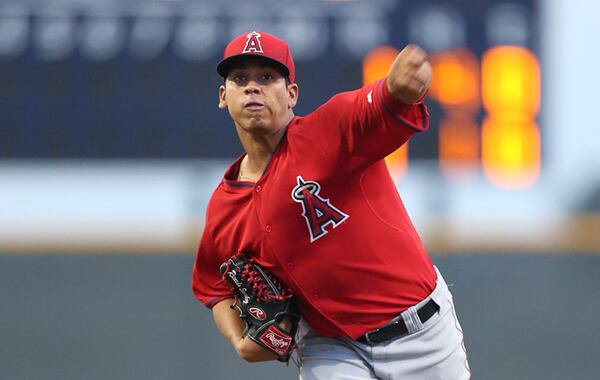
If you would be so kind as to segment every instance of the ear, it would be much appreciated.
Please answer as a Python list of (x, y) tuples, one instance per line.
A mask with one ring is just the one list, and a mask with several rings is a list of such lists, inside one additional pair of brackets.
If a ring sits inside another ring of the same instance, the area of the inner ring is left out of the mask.
[(226, 94), (226, 90), (224, 85), (220, 85), (219, 88), (219, 99), (218, 108), (221, 109), (226, 109), (227, 107)]
[(287, 86), (288, 96), (288, 109), (292, 109), (296, 104), (298, 99), (299, 89), (297, 84), (296, 83), (292, 83)]

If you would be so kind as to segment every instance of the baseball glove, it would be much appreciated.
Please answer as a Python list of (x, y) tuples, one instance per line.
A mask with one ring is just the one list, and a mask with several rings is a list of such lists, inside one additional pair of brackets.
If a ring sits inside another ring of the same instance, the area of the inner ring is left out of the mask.
[[(295, 298), (289, 289), (284, 289), (275, 277), (256, 263), (252, 258), (242, 253), (232, 257), (220, 266), (220, 273), (235, 297), (235, 302), (230, 308), (236, 308), (240, 313), (240, 318), (248, 325), (244, 334), (258, 344), (270, 350), (278, 355), (278, 360), (287, 363), (295, 346), (295, 336), (300, 318)], [(284, 317), (288, 317), (292, 323), (292, 328), (288, 332), (278, 325)]]

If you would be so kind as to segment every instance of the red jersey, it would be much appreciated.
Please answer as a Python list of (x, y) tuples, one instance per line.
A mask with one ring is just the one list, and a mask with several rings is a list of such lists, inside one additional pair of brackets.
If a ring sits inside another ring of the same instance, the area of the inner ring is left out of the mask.
[(231, 297), (231, 292), (219, 276), (219, 265), (237, 252), (246, 252), (277, 277), (297, 295), (299, 308), (303, 317), (312, 328), (323, 336), (346, 336), (356, 338), (368, 331), (379, 327), (428, 296), (435, 287), (436, 277), (432, 264), (410, 220), (383, 159), (408, 140), (413, 133), (426, 130), (428, 126), (428, 114), (423, 100), (411, 106), (395, 101), (388, 92), (384, 79), (357, 90), (336, 95), (310, 115), (293, 118), (260, 179), (255, 183), (236, 180), (242, 156), (229, 169), (211, 197), (206, 214), (206, 222), (194, 266), (192, 283), (195, 296), (209, 308), (224, 298)]

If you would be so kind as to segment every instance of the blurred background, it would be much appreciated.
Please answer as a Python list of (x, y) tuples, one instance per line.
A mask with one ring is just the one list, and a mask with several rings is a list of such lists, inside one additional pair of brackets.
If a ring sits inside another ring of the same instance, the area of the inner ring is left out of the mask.
[(600, 132), (594, 109), (598, 108), (600, 53), (598, 46), (600, 3), (590, 0), (399, 0), (311, 1), (173, 0), (0, 0), (0, 379), (237, 379), (242, 369), (248, 379), (295, 379), (295, 365), (243, 363), (217, 332), (210, 312), (192, 297), (190, 277), (196, 246), (203, 228), (206, 203), (227, 167), (242, 151), (229, 116), (216, 108), (219, 78), (214, 69), (228, 40), (246, 31), (259, 28), (288, 40), (296, 62), (300, 99), (296, 114), (306, 115), (337, 92), (353, 89), (384, 76), (395, 55), (406, 43), (417, 43), (429, 52), (435, 78), (427, 102), (431, 116), (430, 131), (417, 136), (386, 160), (426, 248), (451, 285), (464, 329), (474, 379), (600, 379), (600, 201)]

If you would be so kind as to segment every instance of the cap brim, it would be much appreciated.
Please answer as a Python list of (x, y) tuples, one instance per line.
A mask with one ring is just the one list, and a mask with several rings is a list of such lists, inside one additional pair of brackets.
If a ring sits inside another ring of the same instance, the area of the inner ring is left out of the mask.
[(288, 79), (290, 74), (288, 69), (285, 65), (280, 62), (276, 60), (259, 54), (246, 53), (244, 54), (235, 55), (222, 60), (217, 66), (217, 70), (218, 74), (224, 78), (227, 76), (229, 71), (235, 66), (240, 64), (245, 58), (250, 57), (257, 57), (265, 61), (279, 69)]

